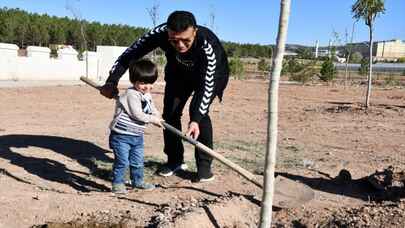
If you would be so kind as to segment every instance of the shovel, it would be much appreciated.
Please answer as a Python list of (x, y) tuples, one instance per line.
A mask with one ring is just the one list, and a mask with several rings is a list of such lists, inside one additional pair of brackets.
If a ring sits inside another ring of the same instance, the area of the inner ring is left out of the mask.
[[(299, 182), (297, 182), (281, 176), (276, 176), (275, 181), (274, 199), (273, 206), (281, 208), (292, 208), (300, 206), (314, 198), (314, 193), (312, 189), (305, 185)], [(238, 173), (243, 177), (258, 187), (263, 188), (262, 183), (258, 181), (255, 175), (244, 169), (238, 165), (234, 163), (215, 151), (194, 139), (167, 123), (163, 122), (162, 124), (165, 129), (175, 134), (181, 138), (185, 141), (191, 144), (197, 148), (201, 151), (208, 154), (225, 165)], [(92, 87), (99, 90), (101, 86), (96, 83), (88, 78), (82, 76), (80, 79), (81, 80)]]

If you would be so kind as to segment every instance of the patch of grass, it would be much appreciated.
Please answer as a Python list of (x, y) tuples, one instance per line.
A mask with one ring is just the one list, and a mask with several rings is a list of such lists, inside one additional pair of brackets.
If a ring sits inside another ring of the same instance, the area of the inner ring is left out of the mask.
[(195, 172), (197, 172), (197, 169), (195, 159), (190, 160), (186, 161), (185, 160), (185, 165), (186, 163), (188, 167), (188, 171)]
[[(111, 162), (107, 162), (99, 160), (95, 158), (91, 158), (90, 161), (91, 162), (93, 167), (90, 171), (92, 176), (106, 180), (111, 181), (112, 181), (112, 175), (113, 163)], [(144, 161), (144, 177), (145, 181), (147, 181), (151, 179), (156, 173), (160, 166), (166, 162), (163, 159), (151, 156), (145, 156)], [(126, 170), (125, 178), (126, 180), (130, 180), (129, 169)]]
[(303, 163), (302, 159), (300, 159), (296, 157), (286, 157), (282, 159), (278, 159), (278, 161), (276, 165), (277, 168), (298, 168), (303, 167)]
[[(246, 158), (242, 158), (234, 156), (230, 156), (228, 159), (247, 170), (253, 173), (258, 174), (262, 174), (264, 169), (264, 159), (257, 160), (255, 159)], [(221, 166), (225, 167), (226, 166), (221, 163)]]
[(292, 145), (289, 145), (284, 148), (287, 150), (293, 152), (298, 152), (299, 150), (296, 146)]
[(396, 86), (400, 85), (400, 83), (399, 78), (398, 80), (395, 76), (391, 75), (389, 76), (384, 78), (384, 85), (387, 86)]
[(253, 142), (249, 142), (241, 140), (236, 140), (234, 141), (214, 143), (214, 148), (217, 149), (223, 149), (231, 151), (238, 151), (253, 154), (259, 157), (264, 157), (265, 151), (265, 144), (263, 143)]
[(303, 155), (300, 155), (300, 149), (298, 146), (294, 145), (289, 145), (285, 146), (279, 146), (278, 154), (277, 159), (276, 168), (298, 168), (303, 167)]
[[(255, 173), (260, 172), (260, 167), (264, 167), (265, 144), (256, 142), (251, 142), (240, 140), (233, 141), (223, 141), (219, 143), (215, 143), (214, 148), (217, 150), (225, 150), (233, 152), (228, 155), (227, 159), (231, 160), (231, 161), (240, 166), (250, 171)], [(224, 165), (218, 161), (219, 166), (221, 170), (225, 169), (225, 165)]]
[(98, 161), (95, 157), (91, 158), (89, 162), (92, 164), (90, 171), (90, 175), (98, 178), (110, 181), (112, 180), (112, 177), (111, 176), (113, 163), (99, 160)]
[(144, 180), (148, 182), (149, 181), (154, 177), (160, 168), (165, 162), (162, 158), (160, 158), (153, 156), (145, 156), (144, 161)]
[[(263, 174), (264, 170), (265, 160), (266, 145), (263, 143), (253, 142), (249, 142), (241, 140), (237, 140), (233, 141), (225, 141), (215, 144), (215, 150), (225, 150), (233, 152), (227, 154), (227, 159), (228, 159), (247, 170), (256, 174)], [(303, 155), (299, 152), (303, 150), (299, 146), (295, 145), (279, 145), (277, 153), (277, 159), (276, 168), (303, 168)], [(223, 164), (218, 161), (217, 163), (220, 170), (228, 169)]]

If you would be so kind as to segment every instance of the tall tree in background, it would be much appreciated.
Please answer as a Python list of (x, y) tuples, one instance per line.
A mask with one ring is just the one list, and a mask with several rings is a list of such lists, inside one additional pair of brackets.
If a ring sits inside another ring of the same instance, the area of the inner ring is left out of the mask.
[(97, 45), (101, 45), (104, 38), (104, 31), (105, 29), (100, 23), (96, 22), (92, 22), (87, 25), (86, 34), (86, 35), (88, 42), (88, 46), (89, 50), (97, 51), (96, 50)]
[(14, 14), (16, 14), (16, 18), (15, 19), (18, 25), (18, 26), (15, 31), (16, 39), (17, 40), (20, 47), (24, 47), (27, 37), (29, 25), (29, 18), (27, 14), (20, 12), (22, 11), (18, 11)]
[(13, 15), (14, 11), (10, 11), (4, 11), (0, 12), (0, 40), (2, 40), (2, 42), (13, 42), (13, 41), (15, 37), (15, 31), (18, 26), (17, 27), (17, 22), (13, 19), (17, 18)]
[(29, 36), (27, 37), (30, 44), (31, 43), (33, 45), (41, 46), (41, 34), (40, 23), (37, 16), (33, 16), (30, 20), (29, 27), (28, 25)]
[(211, 5), (210, 8), (209, 21), (208, 26), (211, 30), (215, 32), (216, 30), (216, 26), (215, 21), (216, 17), (215, 10), (213, 5)]
[(154, 2), (151, 8), (147, 8), (147, 11), (152, 21), (153, 27), (154, 28), (156, 27), (159, 19), (159, 9), (160, 5), (158, 1), (154, 1)]
[(290, 6), (291, 0), (281, 0), (279, 23), (276, 48), (272, 66), (270, 82), (268, 93), (269, 97), (268, 102), (268, 117), (267, 132), (266, 155), (264, 175), (263, 193), (259, 228), (266, 228), (271, 227), (274, 190), (274, 182), (275, 178), (274, 176), (276, 161), (278, 126), (278, 96), (280, 75), (282, 68), (282, 63), (285, 49), (285, 45), (287, 34), (288, 23), (290, 11)]
[[(159, 19), (159, 8), (160, 6), (159, 2), (155, 0), (151, 8), (147, 8), (148, 13), (152, 21), (153, 27), (154, 28), (156, 27)], [(156, 59), (156, 50), (153, 50), (151, 54), (152, 54), (152, 60), (155, 61)]]
[(346, 43), (345, 47), (346, 51), (345, 56), (346, 54), (345, 72), (345, 78), (344, 85), (346, 89), (348, 77), (348, 64), (349, 64), (352, 52), (353, 44), (353, 40), (355, 29), (356, 20), (355, 22), (354, 20), (352, 27), (350, 38), (350, 43), (348, 40), (348, 34), (346, 30), (346, 37), (345, 39)]
[[(100, 45), (129, 46), (132, 42), (140, 37), (149, 30), (146, 28), (115, 24), (102, 24), (98, 22), (91, 22), (80, 19), (80, 11), (73, 7), (73, 3), (78, 4), (79, 0), (67, 1), (67, 10), (72, 11), (74, 18), (50, 16), (46, 14), (31, 13), (18, 9), (0, 8), (0, 42), (18, 44), (20, 48), (24, 48), (28, 46), (37, 45), (48, 46), (48, 44), (60, 44), (71, 45), (76, 49), (82, 51), (85, 49), (95, 51), (98, 44)], [(224, 47), (229, 57), (244, 57), (271, 58), (272, 54), (272, 45), (244, 44), (222, 41)], [(218, 29), (216, 25), (214, 26), (214, 14), (211, 14), (211, 20), (210, 25)], [(159, 23), (156, 16), (155, 25)], [(157, 13), (157, 4), (154, 5)]]
[[(78, 20), (80, 24), (80, 34), (82, 38), (82, 41), (80, 46), (81, 52), (87, 51), (86, 52), (85, 57), (85, 61), (86, 65), (85, 66), (86, 71), (86, 76), (87, 78), (89, 74), (88, 57), (88, 51), (89, 51), (87, 42), (86, 31), (86, 26), (87, 22), (83, 19), (80, 11), (78, 8), (74, 7), (72, 3), (68, 0), (67, 0), (65, 8), (72, 13), (76, 20)], [(76, 0), (79, 1), (81, 0)]]
[(48, 26), (49, 28), (50, 44), (63, 44), (66, 42), (65, 31), (65, 27), (64, 29), (60, 22), (59, 24), (51, 21), (51, 24)]
[(384, 0), (357, 0), (352, 7), (352, 12), (354, 15), (353, 17), (358, 20), (363, 19), (365, 23), (369, 28), (369, 67), (368, 82), (366, 100), (366, 104), (365, 102), (366, 110), (369, 106), (369, 102), (371, 91), (372, 79), (373, 45), (373, 31), (374, 27), (373, 27), (375, 19), (379, 14), (385, 12)]

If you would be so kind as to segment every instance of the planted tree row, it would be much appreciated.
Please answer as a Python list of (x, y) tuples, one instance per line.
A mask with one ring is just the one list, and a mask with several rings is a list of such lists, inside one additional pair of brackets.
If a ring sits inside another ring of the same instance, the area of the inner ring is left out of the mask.
[[(75, 19), (71, 19), (67, 17), (57, 17), (44, 14), (29, 13), (18, 9), (12, 9), (2, 8), (0, 11), (0, 42), (14, 43), (21, 47), (25, 47), (30, 45), (41, 46), (49, 46), (49, 44), (66, 44), (74, 46), (77, 50), (83, 50), (86, 41), (89, 50), (95, 50), (97, 45), (113, 45), (128, 46), (137, 38), (148, 30), (144, 28), (133, 27), (125, 25), (114, 25), (102, 24), (95, 22), (82, 21)], [(80, 33), (83, 27), (84, 34)]]
[[(19, 9), (0, 8), (0, 42), (17, 44), (21, 48), (32, 45), (37, 46), (43, 46), (47, 47), (51, 44), (62, 44), (71, 45), (76, 49), (82, 51), (87, 48), (88, 50), (95, 51), (97, 45), (129, 46), (137, 39), (150, 29), (118, 24), (102, 24), (98, 22), (90, 22), (85, 20), (73, 19), (66, 17), (58, 17), (45, 14), (30, 13)], [(225, 48), (230, 57), (263, 57), (267, 58), (272, 56), (271, 45), (246, 44), (242, 44), (231, 42), (223, 42)]]

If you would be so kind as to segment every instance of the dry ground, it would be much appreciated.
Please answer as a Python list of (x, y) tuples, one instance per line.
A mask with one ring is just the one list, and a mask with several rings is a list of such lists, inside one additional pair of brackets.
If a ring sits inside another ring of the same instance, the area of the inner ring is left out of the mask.
[[(133, 191), (126, 196), (118, 197), (110, 193), (109, 171), (113, 156), (107, 145), (108, 125), (112, 115), (114, 103), (100, 96), (93, 88), (82, 86), (61, 86), (0, 88), (0, 227), (28, 227), (45, 224), (49, 227), (77, 227), (72, 224), (112, 224), (122, 227), (256, 227), (259, 219), (261, 191), (219, 163), (214, 161), (215, 182), (202, 184), (190, 182), (191, 173), (185, 173), (167, 178), (159, 177), (153, 174), (164, 160), (161, 130), (151, 126), (147, 129), (145, 150), (146, 158), (146, 179), (161, 186), (153, 191)], [(315, 86), (281, 85), (280, 91), (278, 175), (302, 182), (315, 190), (315, 199), (299, 208), (275, 210), (273, 221), (276, 227), (323, 227), (343, 226), (400, 227), (405, 224), (403, 195), (393, 198), (383, 192), (376, 192), (363, 180), (378, 168), (392, 166), (405, 169), (405, 90), (398, 88), (376, 88), (372, 94), (372, 108), (366, 113), (361, 104), (364, 99), (365, 87)], [(215, 102), (211, 110), (216, 151), (261, 177), (265, 150), (267, 107), (267, 81), (231, 81), (222, 104)], [(159, 110), (162, 106), (163, 86), (158, 85), (153, 92)], [(186, 149), (187, 162), (194, 170), (193, 148), (187, 144)], [(352, 180), (344, 181), (335, 178), (343, 168), (351, 173)], [(188, 121), (187, 111), (184, 116), (184, 124)], [(392, 201), (379, 201), (388, 198)]]

